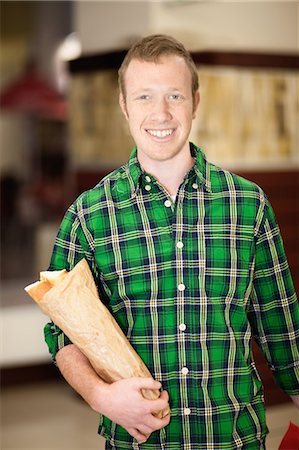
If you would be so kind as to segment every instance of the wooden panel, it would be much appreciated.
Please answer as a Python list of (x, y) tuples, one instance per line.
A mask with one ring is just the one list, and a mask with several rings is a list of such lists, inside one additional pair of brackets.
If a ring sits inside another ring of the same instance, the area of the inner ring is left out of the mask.
[[(200, 52), (192, 52), (192, 57), (197, 65), (222, 66), (254, 67), (261, 68), (272, 68), (295, 69), (299, 68), (299, 57), (295, 54), (270, 54), (243, 52), (228, 52), (206, 51)], [(98, 70), (113, 69), (118, 69), (122, 62), (128, 50), (123, 49), (110, 52), (86, 55), (69, 62), (69, 71), (74, 74), (75, 73), (89, 72)]]
[(31, 383), (39, 382), (58, 379), (62, 379), (62, 375), (60, 373), (58, 368), (54, 364), (50, 363), (43, 363), (39, 364), (35, 364), (13, 367), (7, 367), (1, 368), (0, 372), (1, 386), (3, 388), (9, 386)]

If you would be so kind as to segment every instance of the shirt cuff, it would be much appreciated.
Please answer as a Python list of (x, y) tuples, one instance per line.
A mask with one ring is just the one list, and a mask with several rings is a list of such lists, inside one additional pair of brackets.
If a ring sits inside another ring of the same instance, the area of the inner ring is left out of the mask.
[(275, 370), (273, 374), (277, 383), (281, 388), (283, 391), (289, 395), (299, 395), (299, 363), (296, 365), (291, 367), (283, 368), (282, 368)]
[(71, 340), (69, 339), (59, 327), (52, 322), (51, 323), (47, 323), (44, 328), (44, 332), (45, 340), (48, 346), (49, 351), (52, 356), (54, 363), (56, 363), (56, 355), (60, 349), (67, 345), (72, 344)]

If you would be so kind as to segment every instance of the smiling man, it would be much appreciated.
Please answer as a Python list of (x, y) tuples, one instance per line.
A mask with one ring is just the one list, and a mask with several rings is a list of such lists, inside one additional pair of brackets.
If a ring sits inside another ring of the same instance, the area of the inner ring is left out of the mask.
[[(265, 355), (279, 385), (298, 405), (299, 383), (299, 310), (279, 231), (269, 201), (258, 186), (207, 162), (201, 150), (189, 141), (190, 130), (199, 102), (197, 71), (189, 54), (181, 44), (169, 36), (153, 35), (140, 40), (129, 51), (119, 71), (120, 104), (136, 144), (127, 164), (107, 176), (94, 188), (82, 194), (68, 210), (62, 222), (54, 248), (50, 270), (72, 269), (84, 256), (89, 263), (102, 298), (137, 351), (149, 368), (155, 380), (140, 378), (122, 380), (108, 385), (98, 377), (86, 358), (55, 324), (46, 324), (45, 335), (51, 352), (65, 378), (101, 416), (99, 431), (107, 440), (106, 449), (223, 450), (229, 449), (264, 450), (267, 431), (261, 381), (254, 365), (251, 347), (252, 338), (256, 339)], [(145, 400), (140, 392), (144, 389), (162, 389), (158, 400)], [(166, 408), (170, 404), (171, 414), (161, 419), (154, 416), (155, 411)]]

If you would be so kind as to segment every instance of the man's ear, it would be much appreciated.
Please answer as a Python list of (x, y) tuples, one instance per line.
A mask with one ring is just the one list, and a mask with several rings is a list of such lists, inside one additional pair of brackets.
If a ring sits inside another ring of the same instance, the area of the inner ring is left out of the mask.
[(119, 96), (119, 104), (122, 111), (126, 119), (128, 120), (128, 114), (127, 110), (126, 103), (125, 99), (122, 93), (120, 93)]
[(197, 109), (200, 102), (200, 94), (198, 90), (195, 94), (193, 104), (193, 114), (192, 118), (194, 119), (196, 116)]

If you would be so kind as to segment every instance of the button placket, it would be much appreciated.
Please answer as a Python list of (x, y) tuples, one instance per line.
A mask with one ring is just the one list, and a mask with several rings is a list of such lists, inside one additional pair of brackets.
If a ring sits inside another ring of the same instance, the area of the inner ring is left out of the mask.
[(144, 188), (147, 192), (151, 191), (152, 187), (153, 186), (149, 183), (152, 183), (152, 180), (150, 176), (149, 175), (145, 175), (144, 178), (145, 183)]
[(177, 262), (177, 269), (176, 273), (177, 279), (178, 313), (178, 321), (177, 323), (178, 337), (180, 344), (180, 354), (179, 358), (182, 364), (179, 370), (180, 372), (180, 382), (183, 386), (183, 390), (186, 394), (181, 399), (181, 403), (183, 414), (186, 417), (190, 415), (192, 411), (188, 407), (188, 400), (187, 395), (189, 384), (188, 385), (189, 368), (184, 364), (188, 364), (185, 339), (189, 337), (184, 333), (187, 327), (184, 319), (185, 299), (185, 294), (186, 286), (184, 282), (184, 277), (185, 273), (184, 268), (184, 258), (185, 254), (184, 250), (184, 246), (183, 231), (184, 218), (183, 213), (179, 208), (183, 208), (183, 203), (178, 203), (178, 207), (174, 232), (174, 239), (175, 251)]

